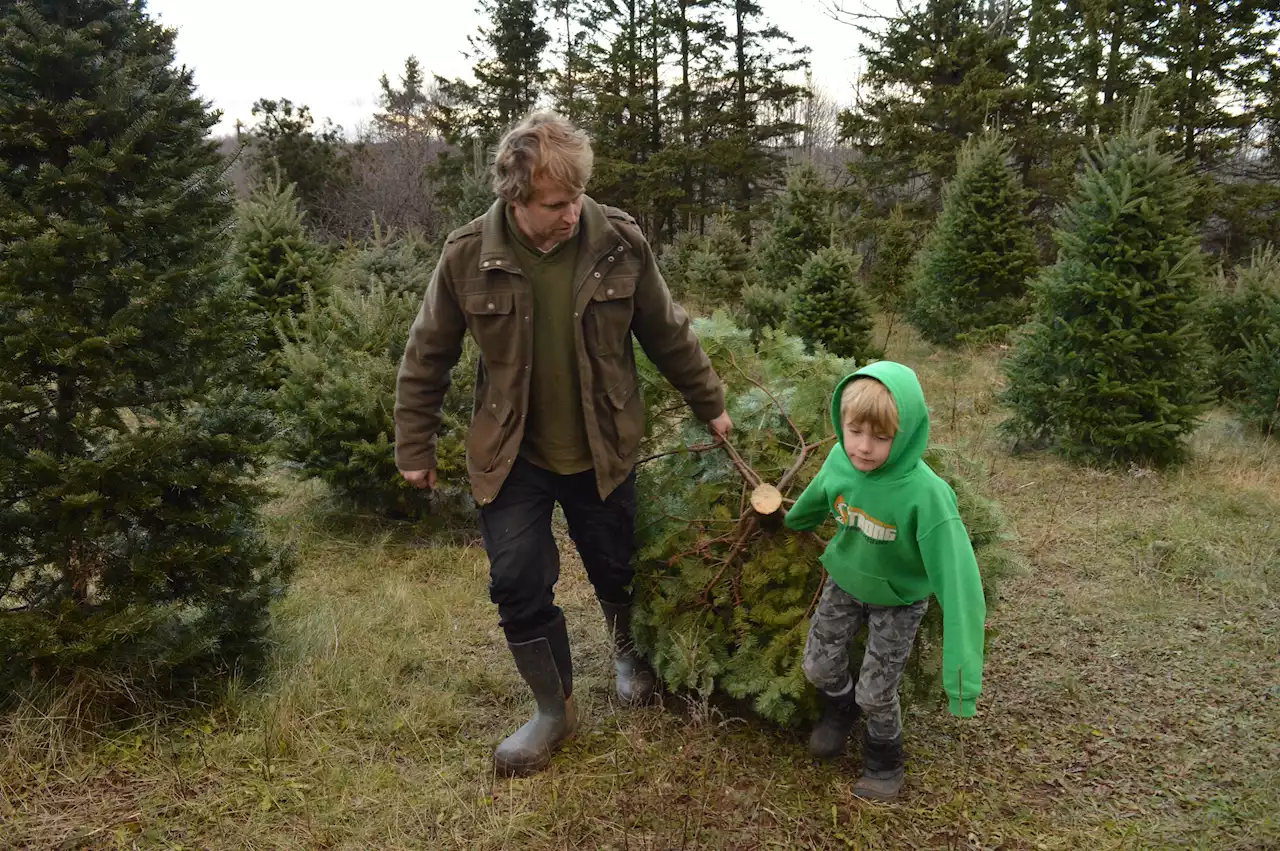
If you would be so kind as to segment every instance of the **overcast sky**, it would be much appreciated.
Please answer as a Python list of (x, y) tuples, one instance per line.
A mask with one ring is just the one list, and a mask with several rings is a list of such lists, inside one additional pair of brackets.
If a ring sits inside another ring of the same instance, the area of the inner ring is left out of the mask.
[[(475, 0), (279, 0), (149, 0), (149, 12), (177, 32), (178, 61), (193, 68), (201, 94), (224, 113), (216, 133), (230, 133), (237, 118), (249, 123), (251, 103), (262, 97), (285, 98), (310, 106), (316, 118), (329, 117), (350, 133), (368, 121), (375, 108), (380, 74), (397, 79), (407, 55), (417, 55), (427, 71), (449, 77), (469, 75), (469, 63), (460, 55), (481, 19), (474, 10)], [(822, 11), (825, 0), (761, 0), (767, 18), (811, 49), (815, 82), (841, 103), (851, 100), (851, 83), (858, 69), (856, 30), (835, 22)], [(846, 8), (885, 5), (885, 0), (844, 0)]]

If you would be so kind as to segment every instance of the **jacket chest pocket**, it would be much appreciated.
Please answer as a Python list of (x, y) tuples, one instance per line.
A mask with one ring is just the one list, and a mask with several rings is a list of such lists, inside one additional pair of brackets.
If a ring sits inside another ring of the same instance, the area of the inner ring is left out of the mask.
[(512, 364), (520, 359), (520, 336), (516, 318), (514, 294), (510, 292), (482, 292), (467, 294), (464, 298), (463, 306), (468, 327), (480, 350), (482, 357), (487, 364)]
[(620, 278), (616, 281), (606, 280), (601, 282), (590, 300), (586, 312), (587, 337), (593, 354), (616, 355), (630, 350), (631, 342), (631, 327), (634, 311), (634, 298), (636, 282), (634, 278)]

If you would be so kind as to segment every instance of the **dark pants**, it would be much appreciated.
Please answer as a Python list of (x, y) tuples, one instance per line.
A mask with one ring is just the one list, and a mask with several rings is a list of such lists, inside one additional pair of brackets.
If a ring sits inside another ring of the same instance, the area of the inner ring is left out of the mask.
[(599, 599), (614, 604), (631, 603), (633, 540), (636, 513), (635, 471), (604, 500), (599, 497), (594, 471), (559, 476), (518, 457), (496, 500), (479, 509), (480, 527), (490, 563), (490, 599), (499, 607), (500, 625), (511, 643), (536, 639), (563, 614), (554, 601), (554, 587), (559, 577), (559, 554), (551, 529), (552, 512), (557, 501), (563, 509), (572, 538)]

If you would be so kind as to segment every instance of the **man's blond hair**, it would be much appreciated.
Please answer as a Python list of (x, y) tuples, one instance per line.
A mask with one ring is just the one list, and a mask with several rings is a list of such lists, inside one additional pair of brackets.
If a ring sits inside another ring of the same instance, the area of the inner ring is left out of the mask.
[(551, 111), (536, 111), (527, 116), (505, 134), (499, 145), (492, 168), (493, 188), (496, 195), (509, 203), (527, 203), (532, 199), (534, 180), (546, 177), (562, 188), (580, 193), (585, 190), (593, 170), (593, 153), (588, 136), (566, 119)]
[(877, 433), (891, 437), (897, 434), (899, 424), (899, 415), (895, 401), (886, 386), (879, 381), (869, 377), (856, 379), (845, 386), (841, 396), (841, 424), (850, 425), (865, 424)]

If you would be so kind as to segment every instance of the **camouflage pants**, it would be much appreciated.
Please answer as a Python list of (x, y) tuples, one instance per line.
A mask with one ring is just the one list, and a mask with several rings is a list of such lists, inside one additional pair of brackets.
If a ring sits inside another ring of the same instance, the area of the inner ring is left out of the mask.
[(927, 599), (905, 606), (875, 606), (858, 601), (827, 578), (819, 603), (812, 618), (803, 658), (803, 669), (810, 682), (827, 694), (844, 694), (851, 685), (849, 650), (851, 642), (865, 623), (868, 629), (865, 654), (856, 679), (856, 702), (867, 718), (868, 732), (873, 739), (884, 740), (894, 739), (901, 730), (899, 686), (918, 628), (927, 608)]

